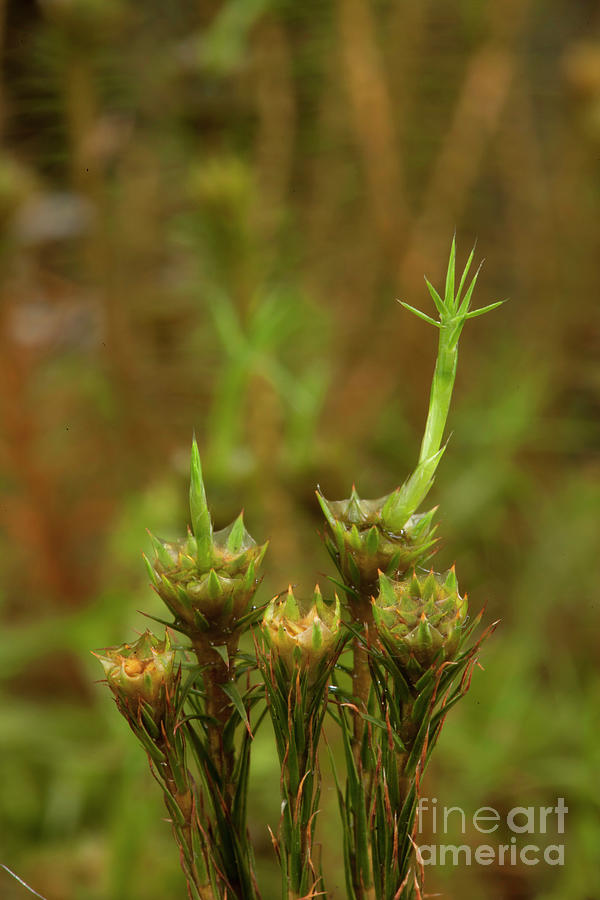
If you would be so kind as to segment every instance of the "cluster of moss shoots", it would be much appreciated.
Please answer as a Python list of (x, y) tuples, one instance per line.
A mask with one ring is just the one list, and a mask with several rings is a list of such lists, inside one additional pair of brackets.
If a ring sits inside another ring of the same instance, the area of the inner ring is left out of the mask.
[[(171, 542), (152, 537), (155, 556), (146, 562), (152, 585), (173, 617), (162, 639), (147, 632), (133, 643), (97, 652), (119, 709), (147, 753), (152, 772), (163, 792), (191, 900), (257, 900), (261, 897), (247, 825), (246, 805), (253, 734), (267, 715), (271, 717), (281, 769), (281, 819), (271, 841), (281, 870), (281, 896), (286, 900), (328, 896), (315, 836), (320, 794), (319, 748), (326, 716), (338, 731), (344, 766), (332, 762), (339, 805), (348, 900), (407, 900), (423, 896), (423, 877), (416, 850), (415, 822), (421, 779), (448, 710), (467, 691), (478, 648), (489, 630), (474, 638), (480, 617), (469, 619), (466, 595), (460, 595), (455, 568), (440, 576), (430, 565), (436, 543), (434, 510), (418, 513), (445, 448), (442, 442), (455, 377), (459, 336), (466, 320), (495, 308), (469, 309), (477, 274), (467, 283), (473, 252), (455, 289), (455, 246), (453, 241), (443, 297), (427, 282), (439, 318), (407, 308), (439, 329), (439, 345), (425, 433), (418, 462), (411, 476), (390, 494), (374, 500), (361, 499), (354, 487), (348, 500), (331, 501), (317, 494), (328, 528), (326, 545), (339, 574), (337, 595), (325, 598), (317, 585), (311, 599), (298, 599), (291, 588), (263, 605), (256, 599), (267, 543), (257, 544), (245, 529), (241, 514), (228, 528), (214, 532), (196, 442), (192, 445), (190, 499), (191, 528), (183, 540)], [(255, 653), (240, 648), (240, 637), (250, 631)]]

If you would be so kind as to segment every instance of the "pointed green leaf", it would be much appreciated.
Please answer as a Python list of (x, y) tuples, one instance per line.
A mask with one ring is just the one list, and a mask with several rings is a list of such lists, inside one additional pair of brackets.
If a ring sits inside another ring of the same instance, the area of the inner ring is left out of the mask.
[(299, 607), (291, 586), (289, 586), (284, 606), (284, 610), (285, 616), (293, 622), (298, 621), (300, 614)]
[(505, 300), (495, 302), (484, 307), (476, 310), (470, 311), (466, 316), (467, 319), (475, 318), (484, 314), (503, 305), (507, 301)]
[(459, 285), (458, 291), (456, 295), (456, 305), (458, 306), (460, 303), (463, 288), (471, 266), (474, 256), (475, 249), (475, 245), (474, 245), (468, 258), (463, 271)]
[(429, 292), (439, 313), (441, 317), (446, 314), (446, 309), (444, 303), (439, 294), (430, 281), (429, 281), (425, 275), (425, 282)]
[(394, 584), (393, 580), (380, 571), (379, 578), (380, 596), (382, 601), (388, 606), (395, 606), (396, 602), (396, 595), (394, 589)]
[(145, 554), (142, 554), (143, 558), (149, 577), (151, 581), (154, 586), (158, 586), (159, 582), (158, 578), (156, 574), (152, 565)]
[(163, 541), (158, 538), (148, 531), (148, 534), (157, 557), (161, 564), (165, 568), (171, 568), (174, 564), (171, 556)]
[(422, 583), (421, 588), (421, 595), (424, 600), (428, 600), (432, 598), (436, 590), (437, 583), (433, 572), (430, 572)]
[(201, 462), (195, 437), (192, 444), (191, 459), (191, 470), (189, 498), (192, 529), (197, 542), (197, 557), (198, 565), (202, 568), (210, 568), (213, 556), (212, 531), (212, 523), (207, 503), (202, 473)]
[(328, 523), (333, 531), (335, 529), (336, 521), (335, 517), (331, 511), (328, 501), (318, 489), (316, 492), (317, 499), (325, 517)]
[(456, 237), (455, 234), (452, 240), (449, 260), (446, 277), (445, 288), (445, 304), (447, 309), (452, 310), (454, 309), (454, 296), (455, 274), (456, 242)]
[(448, 592), (452, 592), (457, 591), (458, 587), (457, 579), (454, 565), (448, 571), (444, 585)]
[(212, 568), (206, 580), (206, 586), (209, 598), (213, 600), (218, 599), (223, 596), (224, 592), (221, 582), (214, 568)]
[(227, 549), (232, 554), (238, 554), (242, 546), (246, 532), (243, 520), (243, 510), (236, 519), (232, 526), (231, 530), (227, 539)]
[(470, 301), (482, 267), (483, 265), (483, 259), (482, 261), (477, 269), (461, 303), (458, 313), (459, 318), (465, 319), (469, 308)]
[(408, 304), (401, 300), (401, 305), (418, 317), (428, 323), (433, 325), (439, 329), (441, 324), (423, 312)]
[(229, 657), (228, 650), (226, 645), (213, 645), (212, 648), (220, 656), (224, 663), (227, 668), (229, 668)]
[(374, 555), (377, 553), (379, 545), (379, 533), (377, 528), (374, 524), (367, 533), (366, 538), (365, 544), (368, 554)]

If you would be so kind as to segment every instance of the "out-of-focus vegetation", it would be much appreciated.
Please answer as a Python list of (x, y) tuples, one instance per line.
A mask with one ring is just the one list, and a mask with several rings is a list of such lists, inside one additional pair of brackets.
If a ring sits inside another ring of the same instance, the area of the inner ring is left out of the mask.
[[(345, 496), (354, 480), (363, 496), (380, 496), (402, 480), (416, 460), (434, 357), (435, 334), (393, 302), (397, 296), (424, 308), (423, 274), (439, 279), (454, 228), (464, 251), (476, 235), (486, 263), (477, 289), (482, 302), (510, 295), (502, 311), (473, 323), (463, 342), (449, 444), (432, 493), (442, 512), (440, 569), (457, 560), (474, 609), (487, 603), (487, 619), (503, 618), (468, 698), (450, 717), (423, 791), (449, 806), (551, 806), (563, 795), (568, 805), (565, 866), (429, 868), (427, 890), (451, 897), (591, 900), (600, 896), (600, 796), (598, 792), (600, 706), (598, 560), (600, 555), (598, 254), (600, 247), (600, 12), (591, 0), (416, 2), (228, 0), (202, 3), (112, 0), (5, 0), (0, 6), (3, 65), (0, 86), (0, 252), (1, 580), (0, 859), (51, 900), (118, 900), (183, 896), (183, 881), (160, 799), (141, 753), (102, 689), (88, 648), (120, 642), (146, 627), (139, 608), (161, 615), (142, 566), (146, 526), (168, 538), (179, 533), (186, 516), (186, 460), (193, 429), (201, 446), (215, 521), (224, 525), (244, 504), (251, 533), (271, 540), (262, 599), (294, 582), (306, 593), (329, 566), (315, 533), (322, 520), (312, 491), (318, 481), (328, 497)], [(266, 900), (279, 890), (266, 823), (277, 826), (278, 767), (267, 728), (257, 738), (253, 758), (251, 823)], [(322, 833), (329, 884), (344, 896), (334, 793), (325, 789)], [(23, 888), (0, 871), (0, 896), (12, 900), (26, 896)]]

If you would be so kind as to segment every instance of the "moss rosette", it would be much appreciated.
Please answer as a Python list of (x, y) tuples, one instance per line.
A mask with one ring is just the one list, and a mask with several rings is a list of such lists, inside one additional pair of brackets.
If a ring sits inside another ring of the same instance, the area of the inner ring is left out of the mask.
[(136, 642), (96, 651), (95, 655), (103, 667), (108, 684), (118, 700), (133, 710), (143, 702), (149, 704), (156, 712), (162, 708), (175, 677), (175, 652), (171, 647), (168, 632), (162, 641), (147, 630)]
[(410, 578), (396, 581), (380, 573), (379, 592), (372, 600), (373, 618), (382, 643), (411, 682), (418, 680), (425, 671), (455, 658), (459, 648), (468, 610), (467, 596), (460, 596), (454, 567), (442, 575), (432, 572), (421, 575), (414, 572)]
[(230, 526), (213, 534), (209, 560), (199, 562), (196, 538), (190, 532), (184, 540), (169, 542), (152, 537), (156, 555), (149, 568), (154, 588), (175, 617), (175, 624), (190, 633), (207, 632), (223, 634), (234, 632), (241, 622), (253, 610), (252, 601), (261, 578), (258, 572), (268, 545), (258, 545), (245, 529), (240, 515)]
[(391, 531), (385, 517), (391, 495), (371, 500), (360, 498), (354, 486), (350, 498), (338, 501), (329, 501), (321, 493), (316, 494), (330, 529), (330, 534), (326, 538), (327, 548), (345, 583), (351, 587), (359, 594), (370, 595), (376, 591), (379, 572), (398, 577), (404, 574), (416, 565), (422, 564), (432, 555), (436, 542), (435, 534), (436, 526), (432, 526), (435, 509), (422, 514), (411, 515), (399, 532)]
[(312, 679), (322, 671), (324, 661), (334, 658), (340, 641), (341, 633), (341, 613), (339, 599), (336, 595), (334, 605), (328, 606), (323, 599), (318, 585), (310, 601), (298, 601), (290, 587), (284, 599), (274, 598), (266, 609), (262, 625), (262, 629), (271, 652), (286, 668), (288, 675), (292, 676), (298, 670), (309, 670)]

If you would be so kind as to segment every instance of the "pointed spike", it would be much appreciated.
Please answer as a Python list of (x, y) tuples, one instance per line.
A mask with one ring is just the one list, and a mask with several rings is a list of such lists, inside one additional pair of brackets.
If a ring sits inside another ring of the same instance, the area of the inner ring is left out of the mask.
[[(433, 518), (437, 511), (438, 507), (437, 506), (432, 509), (414, 518), (416, 519), (414, 525), (410, 525), (410, 531), (413, 536), (417, 538), (429, 531)], [(408, 526), (410, 523), (410, 519), (409, 521)]]
[(210, 566), (213, 558), (212, 529), (212, 522), (208, 508), (202, 473), (201, 460), (195, 436), (192, 443), (190, 475), (190, 485), (189, 498), (192, 527), (197, 543), (197, 560), (200, 567), (207, 570)]
[(348, 522), (354, 524), (361, 524), (364, 519), (364, 515), (361, 506), (361, 501), (354, 484), (353, 483), (351, 494), (347, 505), (346, 516)]
[(499, 307), (505, 303), (507, 299), (503, 299), (505, 300), (497, 301), (482, 308), (481, 308), (468, 312), (466, 316), (467, 319), (471, 319), (482, 315)]
[(190, 526), (189, 523), (186, 528), (186, 539), (185, 544), (186, 548), (186, 552), (189, 552), (189, 548), (193, 548), (195, 552), (196, 545), (196, 541)]
[(432, 569), (425, 579), (422, 585), (422, 596), (425, 601), (430, 600), (434, 595), (436, 591), (437, 582)]
[(171, 584), (171, 591), (174, 599), (177, 599), (182, 607), (185, 609), (191, 609), (191, 604), (190, 597), (181, 585), (177, 585), (175, 589)]
[(152, 583), (155, 587), (159, 585), (159, 580), (156, 574), (152, 565), (145, 554), (143, 552), (142, 556), (150, 579)]
[(420, 620), (418, 628), (418, 641), (422, 648), (433, 647), (433, 639), (431, 627), (424, 613), (423, 613)]
[(454, 564), (448, 571), (444, 585), (444, 586), (448, 592), (452, 592), (456, 591), (458, 586), (455, 568)]
[(243, 544), (246, 533), (243, 518), (243, 509), (233, 523), (227, 539), (227, 550), (233, 555), (238, 554), (240, 551)]
[(440, 315), (440, 317), (445, 314), (446, 310), (445, 309), (444, 302), (435, 288), (425, 276), (425, 282), (429, 292)]
[(456, 296), (456, 305), (459, 306), (461, 299), (462, 292), (471, 266), (473, 261), (475, 249), (475, 244), (471, 251), (464, 268), (463, 271)]
[(411, 577), (410, 590), (411, 596), (416, 597), (421, 597), (421, 585), (415, 570), (414, 569)]
[(160, 588), (164, 594), (170, 597), (174, 600), (177, 596), (177, 592), (173, 583), (165, 575), (160, 575)]
[(383, 623), (383, 619), (381, 610), (376, 601), (376, 598), (372, 598), (371, 603), (373, 617), (376, 627), (380, 628)]
[(334, 594), (335, 600), (334, 616), (333, 625), (335, 629), (339, 628), (340, 623), (341, 619), (341, 604), (340, 599), (337, 593)]
[(262, 563), (266, 553), (269, 546), (269, 541), (266, 541), (264, 544), (260, 545), (260, 549), (258, 555), (254, 561), (256, 568), (259, 568)]
[(462, 318), (466, 318), (467, 316), (472, 295), (484, 261), (482, 260), (473, 277), (458, 311), (458, 315)]
[(274, 617), (275, 617), (276, 601), (277, 598), (273, 598), (268, 604), (265, 608), (262, 620), (263, 624), (266, 625), (273, 621)]
[(446, 277), (445, 288), (445, 295), (444, 299), (446, 308), (450, 311), (454, 311), (454, 305), (455, 297), (454, 293), (455, 283), (455, 270), (456, 248), (456, 236), (454, 235), (452, 240), (449, 260)]
[(220, 580), (214, 568), (211, 568), (206, 580), (206, 588), (210, 599), (214, 600), (223, 596), (223, 588)]
[(243, 582), (243, 587), (247, 590), (251, 589), (254, 585), (256, 579), (255, 566), (255, 561), (251, 561), (247, 569)]
[(162, 566), (166, 568), (173, 568), (173, 560), (163, 541), (158, 538), (148, 531), (148, 534), (157, 557)]
[(395, 605), (397, 600), (394, 588), (394, 581), (381, 571), (379, 571), (379, 576), (380, 598), (389, 606)]
[(401, 301), (401, 305), (419, 318), (432, 325), (440, 329), (440, 323), (438, 322), (428, 315), (403, 301)]
[(316, 493), (317, 499), (324, 515), (330, 527), (334, 530), (337, 521), (330, 508), (329, 503), (321, 492), (318, 490), (314, 493)]
[(227, 645), (213, 645), (214, 650), (221, 658), (227, 668), (229, 668), (230, 661), (228, 652)]
[(384, 525), (387, 528), (394, 511), (398, 504), (399, 496), (401, 491), (401, 487), (397, 487), (394, 491), (390, 492), (385, 503), (382, 508), (381, 513), (381, 518)]
[(297, 621), (300, 614), (298, 604), (293, 592), (292, 586), (289, 585), (284, 607), (284, 613), (286, 617), (292, 621)]
[(373, 525), (367, 533), (365, 542), (366, 548), (369, 554), (374, 555), (377, 553), (379, 546), (379, 533), (377, 526)]
[(327, 608), (324, 602), (320, 588), (318, 584), (317, 584), (314, 591), (313, 598), (313, 602), (317, 610), (319, 617), (323, 620), (327, 613)]
[(115, 660), (103, 655), (97, 651), (92, 651), (92, 653), (98, 660), (102, 666), (104, 672), (107, 676), (114, 670), (115, 666)]
[(361, 546), (361, 538), (360, 533), (356, 525), (354, 523), (350, 529), (349, 536), (349, 542), (351, 547), (356, 551), (360, 550)]

